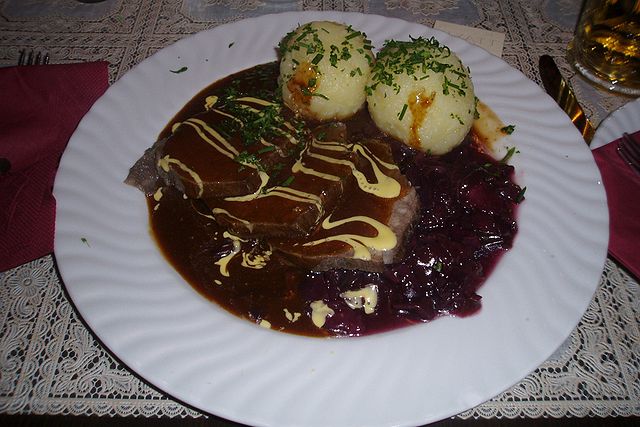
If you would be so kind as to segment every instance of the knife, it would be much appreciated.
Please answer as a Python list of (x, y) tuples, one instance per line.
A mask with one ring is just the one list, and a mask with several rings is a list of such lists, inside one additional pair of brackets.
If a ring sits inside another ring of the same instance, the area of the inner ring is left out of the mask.
[(577, 100), (570, 85), (562, 76), (555, 62), (551, 56), (547, 55), (542, 55), (539, 60), (539, 69), (542, 82), (546, 91), (567, 114), (581, 133), (588, 146), (591, 142), (595, 130), (582, 109)]

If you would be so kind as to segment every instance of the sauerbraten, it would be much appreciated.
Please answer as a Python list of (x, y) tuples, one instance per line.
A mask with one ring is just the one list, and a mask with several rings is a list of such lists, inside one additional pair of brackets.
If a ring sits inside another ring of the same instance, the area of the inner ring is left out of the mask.
[(468, 316), (481, 308), (478, 290), (503, 252), (511, 247), (517, 228), (514, 212), (524, 193), (513, 181), (513, 167), (484, 153), (479, 137), (472, 130), (461, 144), (445, 155), (435, 155), (409, 147), (380, 132), (365, 107), (346, 120), (318, 122), (300, 117), (284, 106), (279, 92), (277, 63), (268, 63), (234, 74), (209, 86), (191, 100), (166, 127), (156, 144), (133, 166), (128, 181), (146, 192), (152, 233), (166, 258), (195, 289), (233, 314), (274, 330), (311, 336), (355, 336), (374, 333), (430, 320), (442, 315)]

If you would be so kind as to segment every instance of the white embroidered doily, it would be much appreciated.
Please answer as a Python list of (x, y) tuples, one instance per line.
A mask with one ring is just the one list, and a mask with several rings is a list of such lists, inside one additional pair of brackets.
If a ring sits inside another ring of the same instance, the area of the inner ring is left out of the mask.
[[(258, 15), (294, 10), (332, 10), (362, 12), (397, 17), (431, 26), (437, 19), (505, 33), (503, 59), (538, 83), (537, 58), (544, 52), (556, 57), (564, 75), (573, 76), (571, 81), (589, 116), (597, 123), (628, 100), (623, 97), (614, 97), (591, 87), (573, 73), (564, 59), (564, 49), (571, 38), (580, 2), (565, 0), (540, 2), (501, 0), (493, 2), (472, 1), (364, 0), (240, 1), (183, 0), (139, 1), (111, 0), (93, 5), (82, 4), (71, 0), (0, 0), (0, 66), (15, 65), (21, 49), (45, 49), (55, 63), (103, 60), (110, 61), (110, 78), (112, 82), (149, 55), (185, 36), (224, 23)], [(0, 274), (0, 413), (197, 417), (201, 414), (174, 401), (139, 380), (105, 351), (78, 318), (62, 290), (51, 255)], [(608, 260), (596, 295), (574, 333), (552, 357), (521, 382), (488, 402), (458, 415), (462, 418), (640, 415), (640, 288), (615, 262)]]
[[(104, 350), (78, 318), (63, 291), (51, 256), (47, 256), (0, 274), (0, 313), (2, 320), (0, 327), (0, 412), (15, 413), (95, 415), (180, 416), (201, 416), (198, 412), (175, 402), (144, 383), (116, 361)], [(512, 388), (486, 403), (458, 415), (463, 418), (570, 416), (640, 415), (640, 338), (640, 287), (612, 261), (608, 259), (597, 293), (574, 333), (557, 352), (534, 372)]]

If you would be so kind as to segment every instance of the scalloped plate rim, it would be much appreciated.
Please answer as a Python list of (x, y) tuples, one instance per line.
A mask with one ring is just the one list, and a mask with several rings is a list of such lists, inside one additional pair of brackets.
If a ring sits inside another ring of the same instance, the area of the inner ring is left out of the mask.
[[(459, 380), (455, 385), (456, 389), (443, 389), (438, 395), (428, 394), (418, 401), (413, 401), (400, 384), (397, 375), (407, 374), (410, 370), (388, 366), (388, 372), (380, 372), (384, 379), (394, 385), (392, 392), (401, 397), (374, 418), (363, 416), (367, 425), (410, 425), (436, 421), (470, 408), (492, 397), (517, 382), (552, 354), (580, 320), (580, 315), (586, 308), (597, 285), (600, 271), (606, 255), (607, 227), (606, 204), (604, 210), (600, 204), (604, 199), (604, 191), (598, 183), (599, 175), (592, 160), (586, 157), (587, 150), (578, 133), (554, 102), (543, 94), (542, 90), (518, 71), (513, 69), (501, 60), (456, 38), (428, 27), (394, 18), (353, 13), (329, 12), (291, 12), (283, 14), (268, 15), (223, 25), (188, 37), (161, 50), (135, 67), (113, 85), (84, 118), (71, 140), (61, 162), (60, 171), (54, 187), (54, 193), (59, 199), (59, 226), (56, 230), (56, 242), (55, 253), (63, 283), (76, 308), (85, 321), (102, 342), (121, 360), (143, 378), (167, 393), (188, 404), (202, 410), (240, 422), (261, 425), (324, 425), (328, 422), (334, 425), (349, 425), (354, 421), (344, 400), (361, 395), (363, 385), (356, 383), (341, 384), (338, 376), (351, 368), (374, 367), (383, 362), (403, 358), (414, 363), (409, 368), (418, 369), (421, 378), (432, 378), (442, 381), (442, 373), (434, 370), (423, 371), (424, 366), (415, 366), (417, 355), (409, 351), (415, 347), (426, 359), (440, 360), (438, 352), (450, 352), (464, 348), (460, 343), (451, 343), (444, 340), (452, 330), (471, 340), (480, 338), (464, 335), (466, 329), (472, 330), (482, 324), (493, 326), (513, 336), (516, 332), (509, 330), (509, 324), (492, 325), (491, 320), (496, 312), (498, 317), (508, 315), (493, 304), (502, 297), (494, 292), (499, 288), (514, 293), (510, 287), (503, 286), (501, 280), (507, 278), (515, 263), (520, 268), (527, 268), (516, 255), (521, 247), (537, 248), (541, 244), (518, 236), (514, 245), (514, 251), (508, 252), (480, 292), (484, 295), (490, 295), (493, 299), (485, 298), (483, 310), (478, 316), (465, 319), (442, 318), (428, 325), (418, 325), (392, 332), (364, 338), (321, 340), (298, 337), (262, 330), (245, 321), (238, 320), (200, 298), (190, 287), (181, 283), (177, 286), (159, 288), (169, 296), (183, 298), (196, 313), (207, 308), (211, 311), (203, 315), (204, 321), (199, 318), (188, 317), (194, 329), (199, 331), (213, 319), (224, 322), (226, 329), (203, 339), (208, 346), (217, 339), (228, 339), (223, 333), (227, 330), (243, 334), (243, 338), (253, 343), (266, 346), (264, 357), (281, 371), (267, 371), (251, 378), (255, 386), (263, 388), (247, 390), (233, 384), (234, 379), (248, 380), (240, 373), (229, 378), (223, 375), (222, 367), (232, 369), (239, 366), (247, 372), (260, 373), (261, 361), (254, 358), (234, 359), (234, 363), (226, 366), (223, 359), (216, 367), (222, 381), (226, 381), (235, 393), (223, 394), (212, 385), (203, 384), (197, 364), (208, 367), (206, 357), (201, 359), (194, 355), (180, 354), (162, 342), (162, 337), (170, 332), (158, 330), (144, 322), (163, 322), (163, 317), (157, 318), (157, 312), (147, 312), (148, 318), (137, 318), (143, 329), (130, 328), (127, 319), (136, 314), (131, 312), (127, 304), (132, 304), (132, 308), (141, 308), (135, 289), (124, 289), (132, 294), (124, 300), (105, 289), (103, 280), (121, 287), (123, 279), (115, 271), (112, 277), (104, 277), (94, 274), (104, 267), (101, 260), (92, 259), (94, 252), (109, 254), (120, 249), (121, 241), (110, 241), (112, 230), (104, 231), (96, 230), (95, 245), (92, 249), (81, 243), (79, 237), (84, 230), (78, 230), (77, 226), (91, 220), (89, 212), (100, 212), (98, 207), (82, 205), (83, 199), (77, 200), (77, 193), (89, 198), (95, 197), (72, 177), (86, 177), (88, 182), (94, 178), (92, 172), (100, 172), (110, 180), (112, 171), (104, 170), (101, 165), (94, 163), (91, 170), (79, 163), (79, 159), (83, 159), (90, 144), (88, 137), (105, 138), (99, 135), (91, 135), (106, 125), (100, 120), (114, 121), (114, 116), (131, 126), (130, 117), (123, 117), (127, 111), (109, 110), (114, 106), (128, 108), (126, 102), (136, 103), (142, 101), (129, 96), (126, 90), (135, 90), (138, 81), (144, 89), (145, 83), (139, 81), (149, 72), (152, 76), (167, 73), (166, 79), (190, 76), (202, 67), (210, 70), (210, 64), (189, 64), (186, 72), (172, 76), (166, 71), (180, 65), (191, 54), (184, 49), (204, 50), (202, 43), (208, 40), (214, 47), (207, 45), (209, 49), (225, 51), (246, 42), (242, 37), (231, 42), (227, 32), (241, 36), (243, 30), (250, 31), (250, 26), (259, 27), (258, 23), (291, 28), (295, 23), (316, 19), (327, 19), (359, 23), (361, 29), (378, 26), (384, 27), (383, 34), (407, 33), (414, 30), (444, 38), (456, 50), (480, 61), (480, 65), (494, 67), (508, 77), (513, 79), (525, 93), (531, 93), (541, 110), (540, 115), (548, 119), (558, 128), (562, 138), (557, 138), (555, 146), (545, 147), (541, 154), (548, 155), (553, 164), (563, 165), (565, 161), (573, 162), (569, 177), (584, 186), (586, 195), (596, 202), (593, 212), (588, 213), (596, 216), (581, 220), (596, 224), (592, 238), (572, 231), (574, 235), (586, 241), (588, 253), (580, 253), (581, 258), (569, 260), (574, 263), (586, 260), (602, 264), (598, 265), (589, 264), (583, 272), (575, 273), (588, 283), (570, 283), (577, 280), (567, 276), (567, 282), (572, 285), (569, 295), (578, 295), (577, 301), (561, 302), (570, 305), (570, 314), (559, 313), (561, 325), (552, 324), (548, 331), (549, 340), (531, 335), (533, 342), (541, 347), (531, 349), (535, 356), (525, 360), (509, 361), (501, 371), (480, 372), (466, 384)], [(330, 391), (312, 390), (306, 395), (299, 393), (292, 395), (276, 381), (290, 379), (283, 360), (300, 363), (309, 359), (316, 363), (312, 369), (301, 374), (304, 378), (294, 385), (296, 390), (305, 389), (314, 373), (328, 374), (328, 378), (321, 378), (317, 384), (320, 388), (338, 384), (342, 386), (344, 395), (334, 396)], [(154, 138), (173, 112), (205, 85), (192, 82), (186, 85), (192, 93), (179, 92), (183, 98), (171, 101), (177, 108), (155, 105), (149, 106), (149, 114), (156, 120), (147, 125), (146, 138)], [(523, 153), (520, 159), (515, 159), (516, 167), (522, 162), (524, 170), (518, 170), (518, 179), (535, 186), (545, 184), (541, 177), (529, 174), (527, 169), (529, 154), (537, 154), (538, 147), (529, 142), (521, 147), (529, 151)], [(531, 193), (530, 202), (525, 202), (521, 213), (526, 224), (531, 220), (529, 213), (548, 201), (548, 196)], [(375, 410), (386, 396), (376, 389), (367, 391), (371, 394), (371, 401), (350, 403), (362, 403), (362, 407)], [(530, 319), (518, 319), (517, 324), (525, 328), (525, 334), (546, 333), (540, 330), (545, 324), (538, 324)], [(106, 188), (127, 202), (139, 195), (131, 188)], [(181, 282), (175, 273), (165, 263), (159, 272), (153, 271), (163, 280)], [(533, 139), (537, 134), (535, 114), (531, 124), (527, 118), (520, 123), (522, 131)], [(550, 254), (559, 257), (564, 254), (554, 253), (555, 246), (543, 246), (541, 251), (534, 253), (554, 266), (555, 261), (543, 257)], [(334, 404), (342, 410), (330, 413), (309, 403), (310, 396), (322, 401), (317, 405)], [(187, 356), (197, 366), (192, 369), (182, 369), (174, 359)], [(415, 342), (416, 338), (435, 339), (440, 348), (436, 352), (430, 346)], [(283, 405), (279, 397), (286, 396), (293, 402), (289, 411), (272, 412)], [(504, 95), (485, 94), (490, 106), (494, 106), (493, 102), (500, 107)], [(126, 249), (136, 254), (139, 246), (144, 254), (149, 242), (132, 242), (131, 247)], [(485, 359), (474, 361), (480, 366), (497, 367), (498, 361)], [(381, 355), (368, 353), (371, 349), (383, 351), (390, 346), (397, 346), (393, 353)], [(110, 154), (118, 161), (122, 155), (128, 159), (132, 156), (128, 146), (122, 146), (126, 152)], [(158, 352), (149, 356), (140, 342), (148, 342), (148, 348), (158, 348)], [(484, 348), (485, 342), (475, 342), (482, 354), (491, 354), (491, 349)], [(197, 344), (185, 339), (184, 348), (202, 348), (203, 343)], [(110, 218), (98, 218), (97, 227), (110, 226)], [(136, 202), (131, 207), (140, 216), (140, 203)], [(344, 363), (337, 366), (326, 366), (330, 360)], [(155, 263), (160, 255), (156, 253), (151, 256), (151, 263)], [(180, 378), (190, 378), (190, 384), (180, 383)], [(565, 191), (564, 195), (575, 197), (562, 188), (550, 193)], [(363, 379), (371, 382), (376, 377), (370, 374)], [(164, 88), (168, 92), (173, 91), (173, 82)], [(565, 274), (560, 265), (555, 267), (560, 275)], [(223, 357), (225, 352), (218, 352), (210, 357)], [(197, 395), (190, 391), (190, 387), (199, 387)], [(517, 130), (512, 139), (507, 138), (507, 142), (514, 142), (518, 134)], [(505, 111), (503, 117), (511, 117), (513, 112)], [(317, 413), (325, 417), (320, 419), (310, 417)], [(281, 351), (281, 347), (294, 352), (285, 354)], [(158, 299), (157, 306), (164, 306), (164, 300)], [(129, 130), (137, 138), (137, 128)], [(107, 212), (112, 206), (106, 205), (102, 209)], [(174, 314), (167, 311), (166, 316), (171, 319)], [(255, 63), (247, 62), (245, 57), (244, 67)], [(546, 170), (551, 174), (560, 173), (555, 170)], [(548, 295), (531, 295), (539, 299)], [(177, 378), (171, 376), (174, 371), (181, 377)], [(407, 382), (413, 384), (414, 379), (408, 377)], [(356, 357), (365, 355), (367, 359), (361, 360)], [(261, 397), (264, 401), (257, 402), (255, 397)], [(518, 117), (518, 111), (513, 111), (514, 117)], [(97, 145), (95, 150), (104, 150)], [(518, 291), (513, 296), (520, 298)], [(578, 171), (574, 164), (582, 167)], [(219, 36), (221, 40), (215, 40), (215, 36)], [(134, 230), (134, 234), (139, 234), (139, 230)], [(182, 338), (175, 333), (174, 338)], [(163, 93), (156, 96), (169, 96)], [(265, 40), (257, 43), (267, 44)], [(114, 129), (115, 134), (122, 131)], [(462, 360), (471, 361), (463, 356)], [(176, 84), (182, 89), (182, 83)], [(560, 292), (561, 297), (568, 296)], [(166, 365), (158, 366), (162, 361)], [(483, 90), (480, 84), (479, 93)], [(233, 340), (228, 342), (237, 345)]]

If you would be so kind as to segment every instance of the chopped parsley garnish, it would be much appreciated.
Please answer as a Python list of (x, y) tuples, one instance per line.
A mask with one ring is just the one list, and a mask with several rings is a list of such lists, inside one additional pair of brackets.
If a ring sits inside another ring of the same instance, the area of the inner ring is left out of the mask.
[(402, 121), (405, 114), (407, 110), (408, 106), (407, 104), (404, 104), (402, 109), (400, 113), (398, 114), (398, 118), (401, 122)]
[[(289, 52), (299, 51), (307, 55), (314, 55), (310, 61), (312, 65), (317, 65), (325, 58), (326, 48), (318, 34), (318, 29), (310, 23), (308, 23), (287, 34), (279, 44), (279, 50), (282, 57)], [(361, 55), (365, 55), (370, 63), (372, 62), (372, 56), (370, 52), (372, 48), (370, 41), (366, 39), (366, 34), (355, 30), (349, 25), (345, 38), (339, 44), (339, 46), (333, 45), (328, 47), (329, 52), (328, 59), (331, 66), (338, 67), (338, 62), (350, 59), (355, 51)], [(358, 37), (363, 37), (366, 45), (365, 49), (353, 47), (352, 40)], [(320, 27), (318, 28), (324, 32), (329, 33), (326, 28)], [(299, 62), (292, 58), (292, 62), (297, 66)]]
[(349, 25), (348, 30), (353, 31), (348, 35), (346, 36), (346, 40), (349, 40), (361, 35), (363, 34), (359, 31), (356, 31), (351, 28)]
[(465, 91), (463, 89), (461, 85), (453, 83), (446, 76), (444, 77), (443, 88), (443, 94), (447, 95), (451, 92), (449, 92), (449, 88), (451, 88), (455, 89), (460, 96), (464, 96), (465, 95)]
[(90, 247), (90, 246), (87, 239), (85, 237), (81, 237), (81, 239), (80, 239), (82, 243), (83, 243), (89, 247)]
[(258, 154), (261, 154), (273, 151), (275, 150), (275, 146), (271, 145), (272, 146), (267, 146), (259, 150), (258, 149)]
[(505, 155), (500, 161), (500, 163), (506, 164), (511, 158), (513, 155), (513, 154), (518, 152), (515, 147), (510, 147)]
[(499, 130), (503, 133), (509, 135), (513, 133), (515, 129), (515, 125), (510, 125), (503, 127)]
[(264, 168), (261, 163), (259, 158), (255, 154), (251, 154), (246, 151), (244, 151), (234, 158), (235, 161), (243, 165), (253, 164), (259, 171), (264, 171)]
[(184, 66), (179, 69), (175, 70), (168, 70), (172, 73), (173, 73), (177, 74), (182, 73), (188, 70), (188, 67)]
[[(279, 49), (282, 56), (287, 52), (296, 51), (303, 51), (309, 55), (316, 53), (319, 54), (324, 54), (324, 48), (315, 28), (313, 28), (310, 24), (306, 24), (301, 27), (288, 33), (279, 44)], [(299, 29), (301, 32), (294, 40), (293, 37)]]
[(291, 175), (284, 181), (279, 185), (283, 187), (288, 187), (294, 180), (294, 176)]
[(519, 204), (520, 203), (524, 200), (524, 195), (526, 191), (527, 187), (523, 187), (517, 195), (515, 199), (515, 202)]
[(257, 112), (240, 103), (236, 102), (235, 98), (229, 98), (225, 100), (224, 110), (233, 115), (243, 123), (239, 131), (245, 146), (251, 145), (257, 142), (262, 138), (266, 138), (276, 136), (281, 136), (284, 131), (280, 128), (284, 125), (284, 120), (280, 113), (281, 108), (281, 104), (272, 104), (265, 107)]
[(336, 45), (331, 45), (330, 48), (330, 54), (329, 59), (331, 66), (336, 67), (337, 67), (338, 55), (339, 49)]
[(500, 172), (495, 166), (494, 168), (495, 165), (489, 162), (485, 163), (476, 170), (481, 170), (493, 177), (498, 177), (500, 176)]
[(360, 67), (357, 67), (350, 72), (350, 76), (353, 77), (357, 74), (361, 76), (363, 75), (362, 71), (361, 71)]
[(464, 122), (459, 115), (451, 113), (450, 116), (453, 119), (457, 120), (460, 123), (458, 124), (464, 125)]
[(320, 93), (313, 92), (308, 89), (309, 88), (301, 87), (300, 90), (303, 95), (306, 96), (312, 97), (313, 96), (322, 98), (326, 100), (330, 100), (329, 99), (327, 96)]
[(478, 108), (479, 98), (476, 96), (474, 96), (474, 120), (476, 120), (480, 118), (480, 114), (478, 110)]
[(462, 67), (455, 67), (445, 60), (451, 56), (451, 52), (449, 48), (439, 43), (435, 38), (411, 37), (411, 41), (400, 41), (390, 40), (386, 41), (382, 49), (378, 54), (376, 63), (372, 66), (371, 78), (372, 84), (364, 89), (369, 96), (378, 85), (385, 85), (390, 87), (397, 93), (401, 92), (396, 76), (404, 74), (418, 80), (426, 78), (433, 73), (444, 73), (443, 94), (447, 95), (451, 93), (465, 97), (467, 86), (468, 70)]

